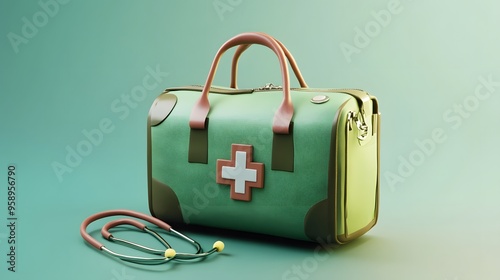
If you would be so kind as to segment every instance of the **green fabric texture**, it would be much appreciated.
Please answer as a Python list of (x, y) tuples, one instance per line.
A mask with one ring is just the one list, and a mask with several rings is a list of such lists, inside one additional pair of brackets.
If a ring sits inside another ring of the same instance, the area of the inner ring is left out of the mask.
[[(294, 172), (278, 171), (271, 170), (271, 161), (273, 136), (272, 127), (274, 113), (281, 103), (283, 94), (281, 91), (255, 92), (251, 94), (223, 95), (211, 93), (209, 97), (211, 108), (209, 115), (208, 138), (208, 164), (188, 163), (188, 147), (190, 134), (189, 119), (193, 106), (200, 96), (200, 92), (188, 91), (175, 91), (178, 101), (168, 118), (159, 125), (151, 128), (152, 166), (152, 177), (171, 187), (179, 199), (185, 223), (189, 223), (254, 232), (307, 240), (304, 230), (304, 219), (309, 209), (315, 204), (327, 198), (328, 166), (333, 120), (338, 108), (345, 102), (353, 98), (347, 94), (331, 93), (320, 93), (331, 97), (328, 102), (321, 104), (313, 104), (309, 100), (319, 93), (291, 91), (294, 108)], [(264, 189), (251, 188), (252, 198), (250, 202), (231, 200), (230, 195), (230, 186), (216, 184), (216, 159), (231, 159), (231, 144), (247, 144), (253, 146), (253, 161), (265, 163)]]

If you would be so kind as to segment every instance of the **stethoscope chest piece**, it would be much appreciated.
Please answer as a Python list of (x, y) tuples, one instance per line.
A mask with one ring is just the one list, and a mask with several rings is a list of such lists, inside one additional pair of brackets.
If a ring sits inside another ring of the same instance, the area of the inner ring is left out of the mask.
[[(224, 243), (221, 241), (216, 241), (213, 246), (209, 251), (204, 252), (200, 244), (189, 237), (175, 230), (168, 224), (156, 218), (137, 212), (129, 210), (108, 210), (110, 211), (101, 212), (93, 215), (84, 220), (80, 228), (80, 232), (85, 241), (86, 241), (95, 248), (121, 260), (141, 264), (160, 264), (168, 262), (172, 260), (192, 260), (206, 257), (216, 252), (221, 252), (224, 248)], [(137, 220), (126, 218), (114, 220), (107, 223), (101, 228), (101, 235), (106, 239), (115, 243), (119, 243), (138, 250), (157, 256), (158, 257), (147, 257), (131, 256), (115, 252), (107, 248), (87, 233), (86, 229), (89, 224), (97, 220), (107, 217), (119, 215), (133, 217), (147, 221), (164, 230), (192, 244), (196, 249), (196, 253), (184, 253), (176, 252), (168, 242), (157, 232), (149, 228)], [(165, 250), (155, 249), (113, 236), (108, 230), (119, 225), (130, 225), (139, 229), (151, 235), (161, 243), (165, 248)]]

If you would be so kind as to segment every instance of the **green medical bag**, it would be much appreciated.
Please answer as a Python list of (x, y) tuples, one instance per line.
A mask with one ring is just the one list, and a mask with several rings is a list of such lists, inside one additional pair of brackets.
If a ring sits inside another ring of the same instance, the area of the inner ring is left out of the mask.
[[(156, 217), (170, 223), (190, 224), (259, 233), (308, 241), (345, 243), (367, 232), (377, 222), (379, 194), (379, 155), (380, 115), (376, 98), (358, 89), (319, 89), (307, 87), (291, 54), (279, 41), (264, 33), (243, 33), (228, 40), (217, 52), (205, 85), (166, 89), (153, 103), (148, 117), (148, 190), (150, 211)], [(253, 43), (269, 47), (277, 56), (281, 67), (283, 86), (268, 85), (253, 89), (238, 89), (236, 85), (236, 72), (239, 55)], [(211, 86), (221, 55), (233, 46), (238, 46), (233, 61), (231, 86), (227, 88)], [(287, 59), (300, 83), (301, 88), (290, 88)]]

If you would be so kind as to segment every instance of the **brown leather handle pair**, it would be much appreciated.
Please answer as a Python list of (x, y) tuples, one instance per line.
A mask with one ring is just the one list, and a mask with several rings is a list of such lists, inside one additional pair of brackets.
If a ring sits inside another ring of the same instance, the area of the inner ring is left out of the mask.
[(209, 91), (213, 81), (218, 64), (223, 54), (229, 49), (235, 46), (244, 45), (259, 44), (267, 47), (274, 51), (278, 58), (282, 74), (283, 94), (283, 99), (281, 104), (275, 114), (273, 122), (273, 132), (279, 134), (289, 134), (290, 130), (290, 125), (294, 110), (290, 94), (290, 88), (289, 75), (285, 53), (281, 45), (272, 37), (266, 34), (254, 32), (252, 33), (244, 33), (237, 35), (230, 39), (222, 45), (216, 54), (211, 66), (208, 76), (199, 100), (194, 106), (191, 113), (189, 124), (192, 129), (206, 129), (206, 121), (210, 108), (210, 104), (208, 98)]
[[(236, 50), (233, 57), (231, 70), (231, 74), (230, 87), (236, 89), (237, 87), (237, 76), (238, 64), (240, 56), (252, 45), (250, 43), (245, 45), (240, 45)], [(280, 41), (273, 38), (280, 46), (285, 54), (290, 65), (299, 83), (301, 88), (307, 88), (308, 86), (303, 77), (292, 54), (288, 50)], [(260, 33), (266, 35), (268, 34)]]

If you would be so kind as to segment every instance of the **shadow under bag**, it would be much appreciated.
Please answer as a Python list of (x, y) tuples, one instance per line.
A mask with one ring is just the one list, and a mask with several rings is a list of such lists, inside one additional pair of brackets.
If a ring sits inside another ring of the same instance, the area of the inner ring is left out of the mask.
[[(156, 98), (149, 112), (147, 135), (149, 208), (153, 216), (171, 223), (192, 224), (266, 234), (308, 241), (345, 243), (366, 233), (377, 222), (379, 195), (380, 115), (376, 98), (359, 89), (337, 89), (311, 88), (307, 86), (292, 56), (282, 43), (265, 33), (243, 33), (232, 38), (222, 45), (215, 57), (204, 86), (191, 86), (167, 89)], [(269, 85), (252, 89), (238, 89), (236, 85), (236, 73), (239, 56), (253, 43), (269, 47), (278, 57), (282, 75), (282, 86)], [(212, 83), (219, 61), (224, 52), (238, 45), (233, 59), (231, 83), (230, 87), (214, 87)], [(287, 59), (299, 82), (301, 88), (290, 88)]]

